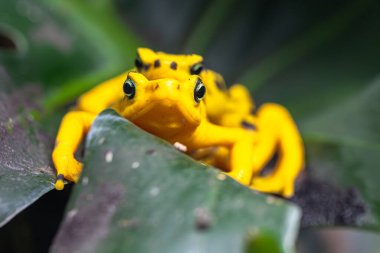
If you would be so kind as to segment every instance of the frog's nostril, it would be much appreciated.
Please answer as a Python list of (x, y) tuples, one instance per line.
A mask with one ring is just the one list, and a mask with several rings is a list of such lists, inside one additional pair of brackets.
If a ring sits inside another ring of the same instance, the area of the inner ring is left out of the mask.
[(154, 88), (154, 90), (157, 90), (159, 88), (159, 84), (156, 84)]

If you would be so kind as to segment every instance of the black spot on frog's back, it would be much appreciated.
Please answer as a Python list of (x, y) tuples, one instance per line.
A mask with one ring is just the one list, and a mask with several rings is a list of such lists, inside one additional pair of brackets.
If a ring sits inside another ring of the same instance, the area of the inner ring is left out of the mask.
[(157, 68), (161, 66), (160, 59), (159, 61), (158, 59), (154, 61), (154, 68)]
[(172, 63), (171, 61), (170, 67), (171, 69), (176, 70), (177, 68), (177, 63), (173, 61)]

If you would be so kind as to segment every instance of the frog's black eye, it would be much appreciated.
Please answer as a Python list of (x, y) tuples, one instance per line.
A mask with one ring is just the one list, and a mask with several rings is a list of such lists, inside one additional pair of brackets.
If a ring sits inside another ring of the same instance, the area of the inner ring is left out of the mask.
[(203, 69), (203, 65), (202, 63), (198, 63), (194, 65), (190, 68), (190, 71), (191, 75), (199, 75)]
[(125, 94), (128, 98), (128, 99), (132, 99), (135, 95), (136, 91), (136, 87), (135, 83), (131, 78), (127, 78), (123, 86), (123, 90)]
[(139, 56), (137, 56), (135, 60), (135, 67), (139, 70), (143, 67), (143, 63)]
[(194, 89), (194, 98), (197, 103), (199, 103), (203, 97), (204, 97), (206, 92), (206, 88), (202, 81), (201, 81), (198, 77), (197, 82)]

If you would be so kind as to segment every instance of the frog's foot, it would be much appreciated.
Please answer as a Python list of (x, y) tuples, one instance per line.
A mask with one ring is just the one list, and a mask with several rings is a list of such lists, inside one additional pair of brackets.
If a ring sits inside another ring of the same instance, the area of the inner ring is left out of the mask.
[(264, 177), (256, 177), (252, 180), (252, 184), (249, 186), (253, 189), (261, 192), (277, 194), (284, 196), (285, 198), (289, 198), (293, 196), (294, 192), (294, 180), (289, 180), (288, 178), (284, 178), (277, 176), (268, 176)]
[(62, 180), (66, 179), (73, 182), (77, 182), (81, 174), (83, 166), (82, 163), (78, 162), (72, 155), (63, 154), (58, 151), (55, 150), (53, 153), (53, 161), (57, 170), (57, 180), (55, 184), (55, 188), (58, 190), (63, 190), (64, 186), (64, 181)]

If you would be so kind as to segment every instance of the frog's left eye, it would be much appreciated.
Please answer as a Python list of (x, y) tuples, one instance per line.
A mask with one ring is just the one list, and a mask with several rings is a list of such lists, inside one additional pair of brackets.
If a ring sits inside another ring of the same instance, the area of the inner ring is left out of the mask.
[(194, 89), (194, 98), (197, 103), (199, 103), (203, 97), (204, 97), (206, 92), (206, 88), (202, 81), (201, 81), (198, 77), (197, 82)]
[(135, 83), (131, 78), (127, 78), (125, 82), (124, 81), (123, 90), (126, 96), (130, 99), (132, 99), (135, 95), (136, 91), (136, 87)]
[(198, 63), (194, 65), (190, 68), (190, 71), (191, 75), (199, 75), (203, 69), (203, 65), (202, 63)]

